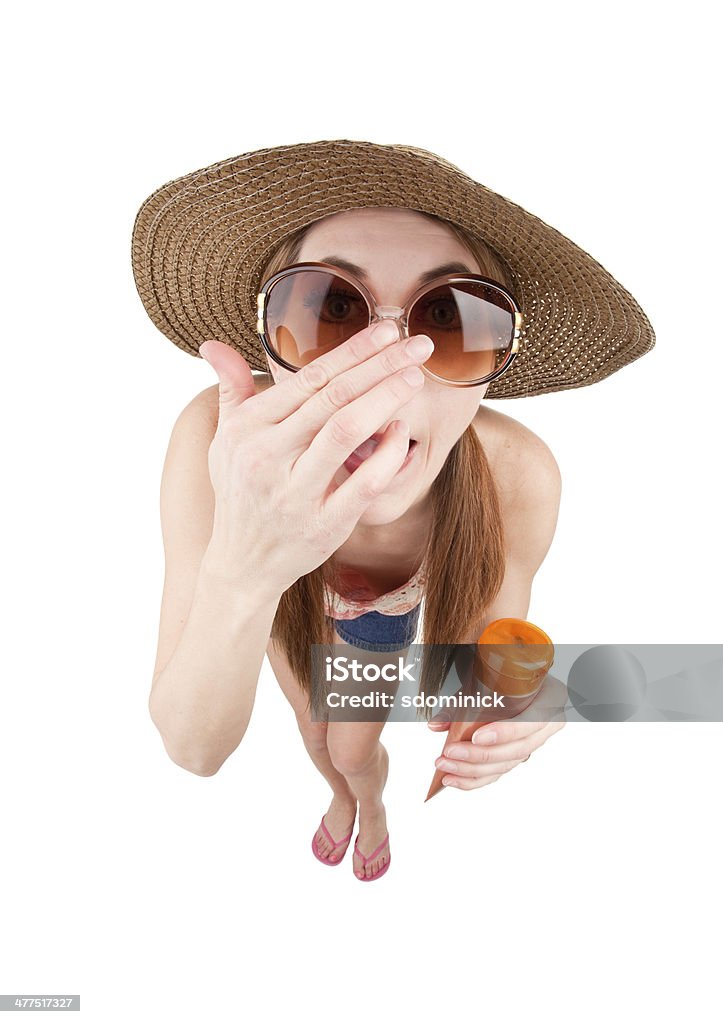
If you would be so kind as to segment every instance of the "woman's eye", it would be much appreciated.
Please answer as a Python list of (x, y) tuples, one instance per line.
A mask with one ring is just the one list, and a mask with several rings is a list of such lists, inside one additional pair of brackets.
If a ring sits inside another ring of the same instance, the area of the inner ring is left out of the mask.
[(446, 300), (432, 300), (424, 306), (424, 315), (434, 326), (442, 328), (459, 327), (457, 303)]
[(338, 293), (329, 295), (324, 305), (324, 309), (332, 319), (342, 319), (349, 314), (352, 307), (353, 302), (352, 298), (343, 294)]
[(352, 313), (356, 318), (362, 309), (366, 313), (366, 306), (360, 298), (355, 294), (338, 290), (325, 292), (323, 295), (318, 292), (308, 295), (304, 303), (307, 308), (312, 308), (318, 316), (338, 321), (348, 318)]

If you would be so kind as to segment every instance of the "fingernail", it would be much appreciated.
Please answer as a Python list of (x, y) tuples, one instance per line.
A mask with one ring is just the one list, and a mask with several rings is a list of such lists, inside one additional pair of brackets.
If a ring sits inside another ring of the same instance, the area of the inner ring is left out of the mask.
[(474, 735), (472, 738), (472, 742), (476, 744), (491, 744), (495, 742), (497, 738), (497, 734), (494, 731), (482, 730)]
[(406, 343), (405, 350), (408, 353), (414, 358), (427, 358), (434, 351), (434, 345), (431, 339), (425, 336), (413, 338)]
[(373, 341), (383, 345), (398, 339), (399, 335), (396, 322), (388, 319), (384, 319), (375, 326), (372, 332)]
[(465, 747), (456, 748), (452, 747), (444, 752), (445, 756), (453, 759), (462, 760), (468, 759), (468, 753)]

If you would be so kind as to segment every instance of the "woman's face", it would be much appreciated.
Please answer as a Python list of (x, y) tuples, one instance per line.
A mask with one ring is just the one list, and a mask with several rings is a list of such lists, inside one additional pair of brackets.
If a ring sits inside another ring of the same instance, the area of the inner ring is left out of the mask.
[[(333, 262), (333, 257), (341, 257), (366, 269), (366, 283), (380, 305), (402, 306), (416, 289), (421, 274), (444, 263), (457, 260), (473, 273), (481, 274), (481, 269), (472, 255), (444, 225), (432, 221), (413, 210), (389, 207), (359, 208), (332, 215), (312, 224), (296, 262), (313, 261)], [(369, 433), (380, 432), (395, 418), (404, 418), (410, 424), (410, 438), (418, 441), (413, 456), (403, 471), (394, 477), (384, 492), (368, 506), (358, 523), (369, 526), (393, 522), (425, 497), (451, 449), (472, 421), (489, 384), (473, 387), (449, 387), (426, 377), (422, 388), (382, 424), (371, 423)], [(277, 383), (293, 374), (266, 357), (270, 372)], [(342, 464), (333, 479), (340, 486), (351, 475)]]

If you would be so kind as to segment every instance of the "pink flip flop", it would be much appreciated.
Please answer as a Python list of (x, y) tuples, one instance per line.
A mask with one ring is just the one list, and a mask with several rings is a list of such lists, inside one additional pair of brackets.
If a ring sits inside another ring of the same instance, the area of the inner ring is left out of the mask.
[[(359, 856), (362, 861), (364, 867), (370, 861), (374, 859), (389, 842), (389, 835), (388, 831), (385, 838), (382, 842), (371, 854), (365, 857), (358, 848), (358, 833), (354, 846), (354, 852)], [(355, 873), (355, 877), (361, 881), (368, 882), (376, 880), (382, 876), (389, 868), (391, 861), (391, 853), (388, 860), (378, 872), (370, 877), (365, 876), (361, 878)]]
[[(327, 857), (321, 856), (316, 840), (316, 832), (312, 838), (311, 848), (313, 853), (317, 860), (328, 866), (336, 866), (341, 863), (346, 853), (346, 848), (341, 857), (335, 860), (331, 860)], [(338, 841), (334, 841), (333, 838), (326, 827), (324, 821), (324, 816), (322, 816), (320, 827), (327, 839), (334, 849), (350, 841), (353, 834), (353, 825), (349, 835)]]

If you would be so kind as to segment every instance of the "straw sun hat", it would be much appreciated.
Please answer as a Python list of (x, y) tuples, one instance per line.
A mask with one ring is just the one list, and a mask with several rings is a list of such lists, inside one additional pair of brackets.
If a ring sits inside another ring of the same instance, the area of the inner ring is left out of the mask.
[(170, 181), (148, 196), (136, 215), (132, 239), (132, 267), (137, 290), (153, 323), (181, 349), (196, 356), (201, 342), (213, 337), (237, 349), (253, 369), (267, 370), (263, 347), (256, 330), (257, 300), (264, 266), (286, 235), (327, 215), (364, 206), (396, 206), (439, 215), (481, 238), (500, 255), (510, 271), (514, 294), (524, 314), (524, 328), (517, 357), (507, 372), (489, 384), (484, 398), (514, 398), (585, 386), (601, 380), (651, 350), (656, 340), (651, 324), (633, 296), (594, 259), (557, 230), (432, 152), (406, 145), (382, 145), (364, 141), (330, 140), (269, 148), (242, 154)]

